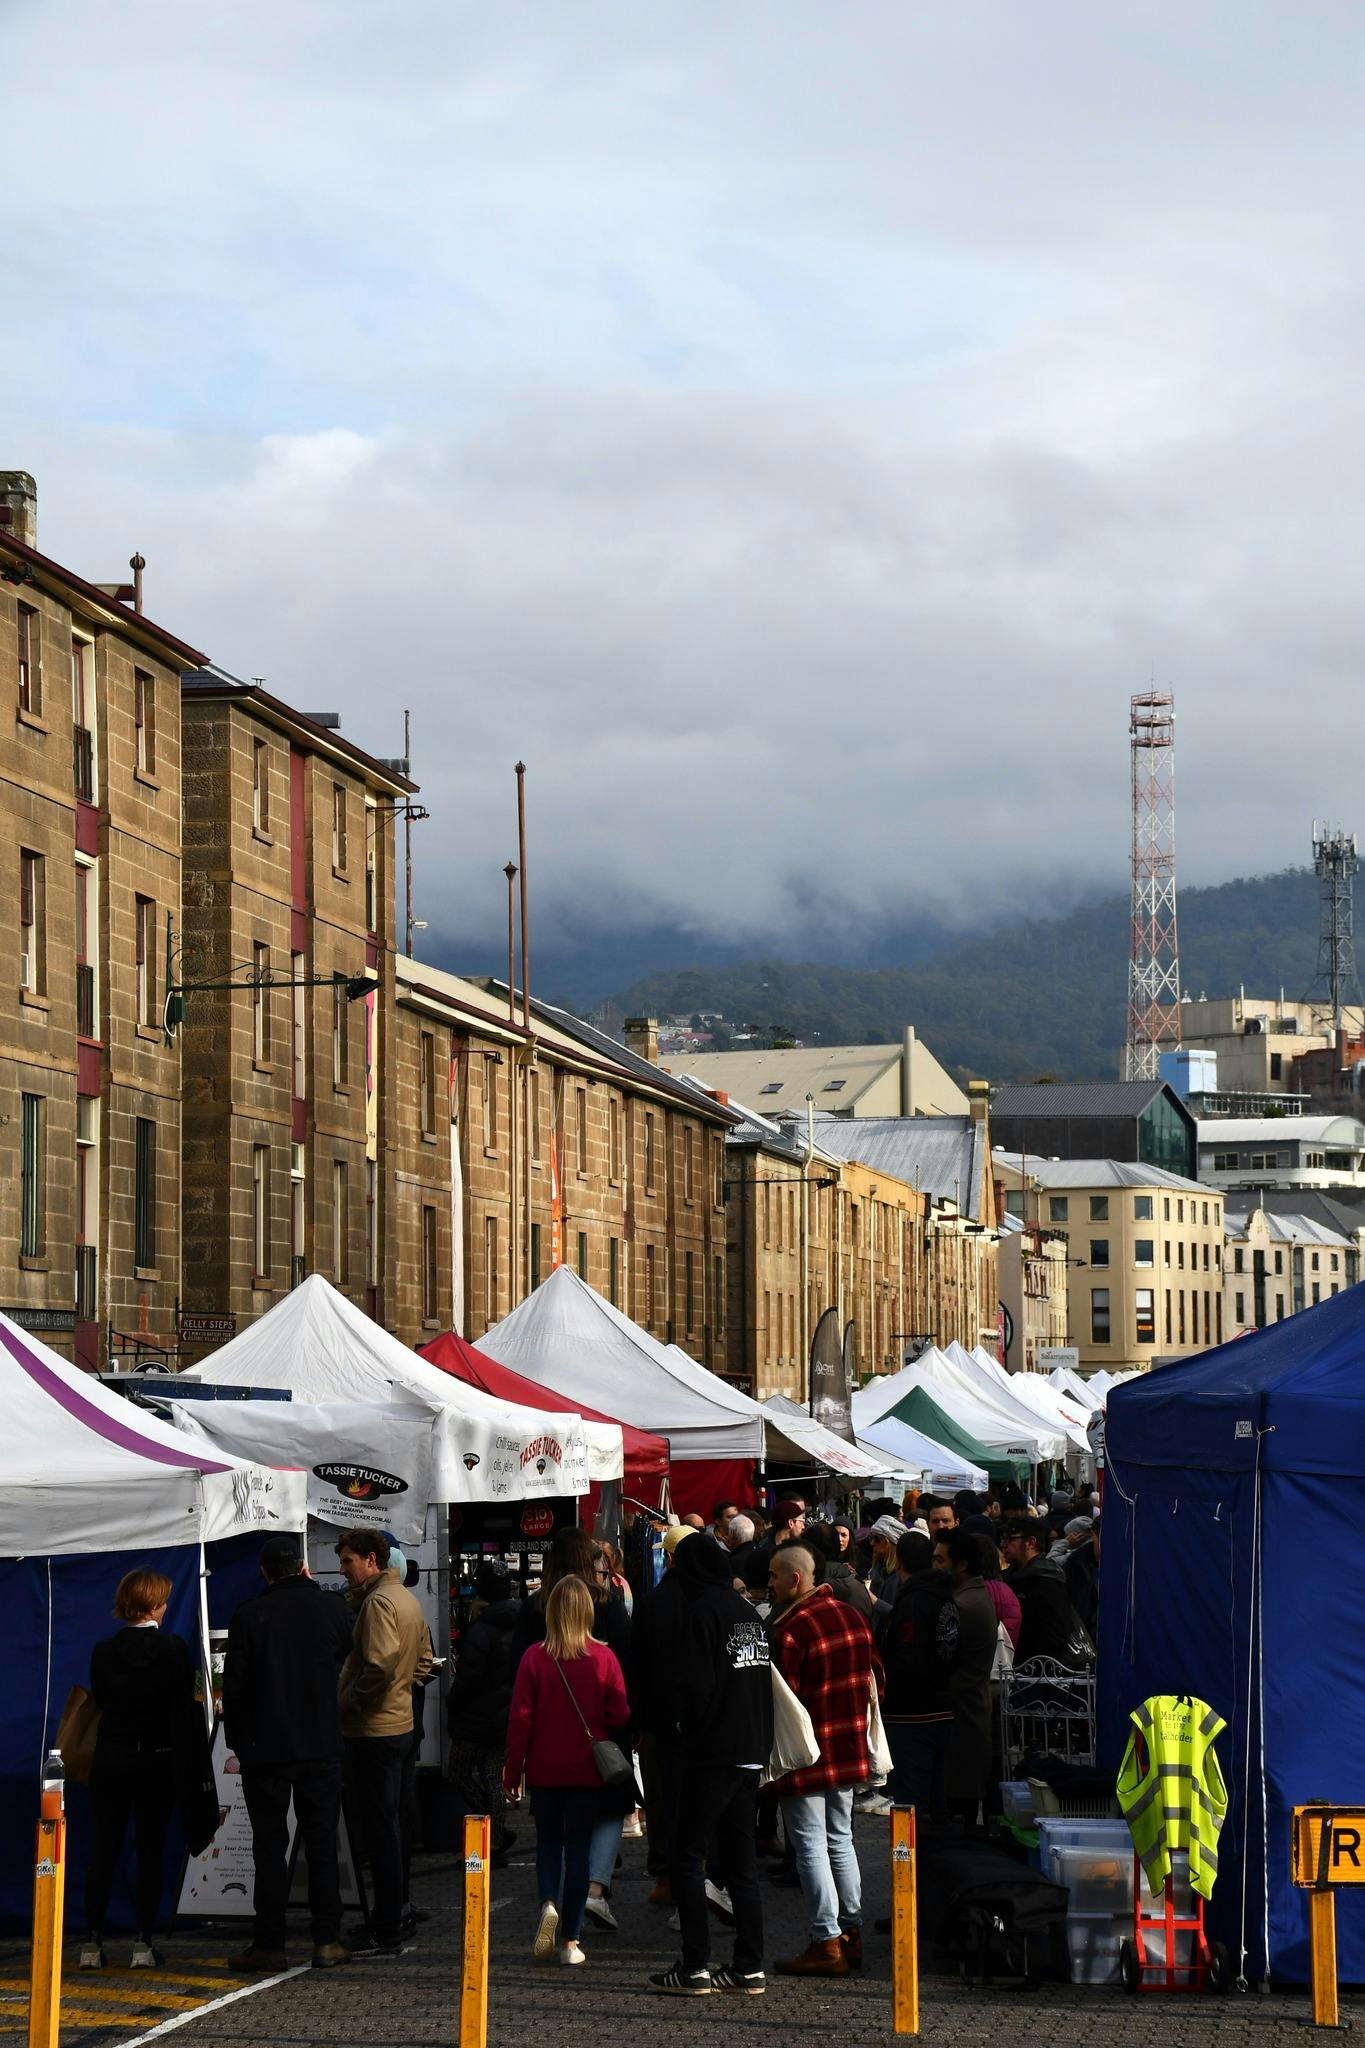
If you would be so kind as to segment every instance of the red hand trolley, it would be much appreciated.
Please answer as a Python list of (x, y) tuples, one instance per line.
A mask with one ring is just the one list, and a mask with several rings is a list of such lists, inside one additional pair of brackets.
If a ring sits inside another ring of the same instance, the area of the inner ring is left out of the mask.
[[(1134, 1938), (1124, 1940), (1120, 1949), (1120, 1970), (1123, 1986), (1128, 1992), (1229, 1991), (1233, 1980), (1232, 1956), (1224, 1942), (1208, 1940), (1205, 1929), (1203, 1896), (1191, 1890), (1192, 1914), (1176, 1914), (1174, 1900), (1174, 1871), (1166, 1875), (1160, 1912), (1144, 1913), (1143, 1869), (1135, 1853), (1134, 1858)], [(1164, 1960), (1150, 1955), (1143, 1935), (1161, 1932), (1164, 1937)], [(1187, 1933), (1191, 1936), (1189, 1960), (1176, 1961), (1177, 1935)]]

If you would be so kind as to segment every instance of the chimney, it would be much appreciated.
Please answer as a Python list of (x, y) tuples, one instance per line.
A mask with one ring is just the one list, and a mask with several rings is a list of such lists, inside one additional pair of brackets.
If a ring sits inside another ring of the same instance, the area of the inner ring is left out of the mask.
[(915, 1113), (913, 1081), (915, 1034), (913, 1026), (904, 1027), (901, 1069), (901, 1116), (908, 1118)]
[(32, 548), (37, 547), (37, 492), (35, 480), (30, 474), (20, 471), (0, 472), (0, 527), (13, 538)]
[(984, 1124), (988, 1119), (990, 1100), (990, 1083), (985, 1080), (971, 1080), (968, 1085), (969, 1112), (971, 1121), (975, 1124)]
[(659, 1055), (658, 1020), (652, 1017), (636, 1016), (624, 1019), (624, 1036), (627, 1049), (651, 1063), (657, 1064)]

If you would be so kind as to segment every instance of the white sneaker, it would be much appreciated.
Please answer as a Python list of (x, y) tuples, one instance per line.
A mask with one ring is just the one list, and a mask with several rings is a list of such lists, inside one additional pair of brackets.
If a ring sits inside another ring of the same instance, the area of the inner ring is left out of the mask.
[(82, 1946), (79, 1958), (79, 1968), (83, 1970), (99, 1970), (105, 1968), (105, 1960), (102, 1947), (99, 1943), (91, 1942)]
[(623, 1839), (639, 1839), (643, 1837), (644, 1831), (637, 1814), (629, 1816), (623, 1826), (622, 1833)]
[(567, 1967), (583, 1966), (587, 1960), (585, 1953), (577, 1941), (562, 1944), (559, 1951), (559, 1960), (561, 1965)]
[(542, 1905), (539, 1921), (534, 1939), (532, 1952), (535, 1959), (543, 1961), (549, 1959), (555, 1947), (559, 1918), (558, 1909), (553, 1901), (546, 1901)]
[(861, 1815), (878, 1817), (890, 1814), (893, 1810), (893, 1801), (880, 1795), (875, 1795), (858, 1804), (856, 1811)]
[(153, 1969), (161, 1967), (161, 1959), (155, 1948), (148, 1942), (138, 1939), (133, 1946), (130, 1963), (130, 1968), (149, 1968)]
[(604, 1930), (613, 1932), (620, 1931), (609, 1901), (604, 1897), (595, 1897), (590, 1895), (585, 1904), (585, 1918)]
[(734, 1912), (729, 1892), (713, 1883), (710, 1879), (705, 1879), (705, 1894), (708, 1906), (723, 1920), (733, 1924)]

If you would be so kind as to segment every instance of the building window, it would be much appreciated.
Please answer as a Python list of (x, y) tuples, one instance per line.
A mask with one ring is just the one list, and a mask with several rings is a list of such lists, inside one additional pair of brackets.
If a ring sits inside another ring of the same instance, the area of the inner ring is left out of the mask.
[(292, 1096), (302, 1102), (306, 1093), (306, 991), (302, 984), (305, 977), (305, 954), (294, 952), (291, 956), (292, 1035), (291, 1055), (292, 1077)]
[(1154, 1198), (1149, 1195), (1139, 1195), (1134, 1198), (1134, 1219), (1138, 1221), (1154, 1219)]
[(1180, 1270), (1184, 1270), (1185, 1258), (1185, 1248), (1183, 1240), (1177, 1240), (1177, 1265)]
[(257, 1282), (268, 1286), (271, 1270), (270, 1195), (270, 1165), (268, 1145), (258, 1144), (252, 1147), (252, 1208), (254, 1275)]
[(254, 830), (263, 836), (270, 832), (269, 752), (268, 742), (258, 738), (252, 742), (252, 820)]
[(1320, 1271), (1320, 1254), (1315, 1250), (1311, 1255), (1311, 1270), (1315, 1272)]
[(1207, 1348), (1211, 1343), (1211, 1290), (1204, 1290), (1203, 1298), (1204, 1304), (1204, 1343)]
[(1109, 1221), (1109, 1201), (1107, 1196), (1093, 1195), (1089, 1199), (1089, 1217), (1091, 1222), (1100, 1221)]
[(540, 1284), (541, 1274), (542, 1240), (540, 1223), (532, 1223), (530, 1234), (530, 1260), (529, 1285), (531, 1292)]
[(1091, 1293), (1091, 1342), (1095, 1345), (1108, 1344), (1110, 1340), (1110, 1291), (1106, 1288), (1092, 1288)]
[(21, 603), (18, 608), (18, 707), (35, 718), (41, 715), (41, 672), (38, 651), (38, 616), (35, 609)]
[(345, 1287), (349, 1277), (349, 1204), (348, 1167), (346, 1162), (338, 1160), (333, 1162), (332, 1183), (332, 1264), (334, 1285)]
[(153, 1120), (138, 1118), (135, 1126), (134, 1263), (136, 1269), (151, 1269), (155, 1266), (156, 1128)]
[(1245, 1294), (1241, 1291), (1237, 1291), (1234, 1296), (1234, 1306), (1235, 1318), (1239, 1326), (1245, 1324)]
[(586, 1177), (588, 1172), (588, 1101), (586, 1088), (579, 1088), (576, 1092), (576, 1157), (577, 1171), (580, 1177)]
[(483, 1059), (483, 1144), (486, 1152), (496, 1152), (498, 1135), (498, 1104), (497, 1081), (498, 1057), (487, 1053)]
[(140, 895), (135, 898), (135, 988), (136, 1022), (139, 1028), (151, 1029), (155, 1020), (155, 906), (153, 900)]
[(422, 1032), (420, 1036), (420, 1104), (421, 1128), (423, 1136), (434, 1136), (436, 1131), (436, 1089), (435, 1076), (436, 1062), (434, 1033)]
[(1154, 1290), (1141, 1288), (1135, 1291), (1135, 1340), (1138, 1345), (1154, 1345), (1156, 1340), (1155, 1305)]
[(1177, 1198), (1177, 1222), (1184, 1222), (1185, 1207), (1185, 1203), (1183, 1198)]
[(93, 643), (73, 636), (71, 646), (72, 713), (73, 717), (73, 769), (75, 793), (80, 800), (94, 803), (96, 792), (94, 734)]
[(1110, 1265), (1110, 1247), (1108, 1239), (1091, 1239), (1090, 1244), (1090, 1262), (1093, 1267), (1106, 1268)]
[(713, 1313), (712, 1318), (718, 1341), (723, 1333), (725, 1288), (724, 1283), (724, 1260), (722, 1255), (715, 1255), (713, 1262)]
[(692, 1332), (695, 1326), (695, 1254), (689, 1249), (685, 1256), (685, 1326), (688, 1332)]
[(306, 1246), (305, 1242), (306, 1222), (306, 1152), (303, 1144), (292, 1142), (290, 1173), (290, 1230), (291, 1286), (297, 1285), (305, 1275)]
[(374, 801), (367, 798), (365, 806), (364, 884), (365, 888), (365, 924), (367, 932), (376, 933), (378, 928), (377, 858), (378, 810)]
[(1215, 1150), (1212, 1155), (1212, 1170), (1216, 1172), (1235, 1171), (1238, 1165), (1238, 1155), (1236, 1151), (1220, 1151)]
[(155, 686), (153, 677), (145, 671), (134, 670), (135, 753), (136, 770), (145, 777), (155, 776), (156, 756), (155, 729)]
[(490, 1215), (485, 1219), (484, 1238), (485, 1320), (487, 1325), (492, 1326), (498, 1319), (499, 1296), (498, 1289), (498, 1233), (496, 1217)]
[(1209, 1223), (1209, 1205), (1207, 1201), (1202, 1202), (1202, 1222), (1206, 1227)]
[(655, 1317), (656, 1294), (655, 1249), (653, 1245), (647, 1245), (645, 1249), (644, 1322), (647, 1330), (652, 1330)]
[(1215, 1299), (1215, 1313), (1216, 1343), (1221, 1344), (1223, 1340), (1223, 1307), (1221, 1293)]
[(333, 784), (332, 826), (332, 864), (334, 872), (344, 875), (347, 865), (347, 794), (343, 785)]
[(1321, 1296), (1321, 1283), (1314, 1281), (1311, 1286), (1311, 1294), (1312, 1304), (1316, 1305), (1320, 1302)]
[(45, 1246), (45, 1138), (43, 1097), (24, 1093), (21, 1098), (21, 1154), (20, 1253), (24, 1258), (35, 1259), (42, 1257)]
[(1168, 1287), (1165, 1291), (1165, 1340), (1168, 1347), (1173, 1343), (1172, 1333), (1172, 1300), (1171, 1291)]
[(93, 876), (90, 864), (78, 858), (75, 869), (75, 965), (77, 1034), (90, 1040), (98, 1037), (98, 1012), (95, 949), (94, 944), (97, 927), (93, 898)]
[(1152, 1268), (1155, 1264), (1155, 1244), (1153, 1239), (1134, 1239), (1134, 1266), (1140, 1268)]
[(378, 1201), (378, 1168), (376, 1160), (367, 1158), (365, 1165), (365, 1264), (366, 1286), (371, 1289), (377, 1288), (379, 1273)]
[(1181, 1348), (1186, 1347), (1186, 1316), (1185, 1293), (1183, 1288), (1177, 1291), (1178, 1321), (1178, 1343)]
[(609, 1177), (612, 1182), (620, 1182), (622, 1175), (622, 1106), (619, 1099), (613, 1096), (609, 1101)]
[(612, 1237), (609, 1241), (609, 1299), (612, 1305), (619, 1308), (621, 1304), (619, 1298), (619, 1261), (620, 1247), (618, 1238)]
[(694, 1133), (688, 1126), (683, 1132), (683, 1195), (686, 1202), (691, 1203), (693, 1199), (693, 1143)]
[(652, 1112), (646, 1111), (644, 1117), (644, 1176), (646, 1190), (652, 1192), (655, 1184), (655, 1118)]
[(438, 1319), (437, 1240), (437, 1209), (432, 1205), (424, 1205), (422, 1214), (423, 1228), (422, 1251), (422, 1316), (424, 1323), (433, 1323)]
[(538, 1068), (532, 1071), (530, 1077), (530, 1107), (531, 1127), (530, 1140), (532, 1159), (538, 1162), (542, 1155), (542, 1075)]
[(1049, 1196), (1048, 1208), (1049, 1212), (1049, 1222), (1054, 1223), (1064, 1223), (1068, 1220), (1069, 1208), (1069, 1200), (1067, 1196)]
[(1242, 1247), (1236, 1247), (1233, 1254), (1233, 1271), (1239, 1274), (1244, 1271), (1244, 1253)]
[(588, 1241), (586, 1233), (580, 1231), (577, 1235), (577, 1267), (579, 1276), (585, 1283), (588, 1279)]
[[(259, 1067), (269, 1062), (271, 1045), (269, 995), (268, 984), (270, 972), (270, 950), (268, 945), (257, 942), (253, 944), (252, 1003), (253, 1025), (253, 1060)], [(267, 1269), (258, 1266), (257, 1271), (262, 1272)]]
[(20, 857), (19, 923), (20, 929), (19, 983), (21, 988), (35, 994), (46, 992), (45, 863), (42, 854), (21, 848)]
[(1278, 1275), (1282, 1275), (1284, 1270), (1283, 1263), (1283, 1250), (1277, 1249), (1274, 1253), (1274, 1272)]

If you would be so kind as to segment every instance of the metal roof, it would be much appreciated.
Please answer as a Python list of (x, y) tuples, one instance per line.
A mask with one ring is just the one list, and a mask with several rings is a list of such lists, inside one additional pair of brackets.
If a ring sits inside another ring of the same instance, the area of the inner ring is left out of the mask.
[[(1269, 1236), (1280, 1241), (1349, 1250), (1354, 1249), (1352, 1240), (1305, 1215), (1268, 1210), (1264, 1210)], [(1246, 1239), (1254, 1210), (1233, 1218), (1228, 1216), (1226, 1236), (1230, 1239)]]
[(1154, 1097), (1164, 1091), (1167, 1085), (1158, 1079), (1126, 1082), (1079, 1084), (1034, 1084), (1002, 1087), (991, 1099), (992, 1118), (1138, 1117)]
[(888, 1173), (938, 1199), (954, 1199), (964, 1217), (980, 1218), (987, 1207), (985, 1126), (968, 1117), (936, 1116), (844, 1119), (818, 1113), (813, 1121), (818, 1145), (842, 1158)]
[(898, 1044), (848, 1047), (793, 1047), (770, 1050), (744, 1049), (712, 1053), (694, 1052), (665, 1056), (666, 1071), (691, 1074), (700, 1085), (753, 1102), (762, 1099), (765, 1114), (804, 1109), (807, 1094), (814, 1095), (818, 1109), (849, 1109), (871, 1085), (901, 1066), (902, 1049)]
[(1365, 1148), (1365, 1125), (1352, 1116), (1328, 1116), (1199, 1119), (1197, 1126), (1199, 1144), (1263, 1142), (1323, 1142), (1355, 1149)]
[(1073, 1189), (1126, 1188), (1141, 1190), (1158, 1188), (1198, 1194), (1223, 1193), (1155, 1166), (1104, 1159), (1054, 1159), (996, 1148), (995, 1156), (1015, 1172), (1026, 1170), (1030, 1179), (1043, 1189)]

